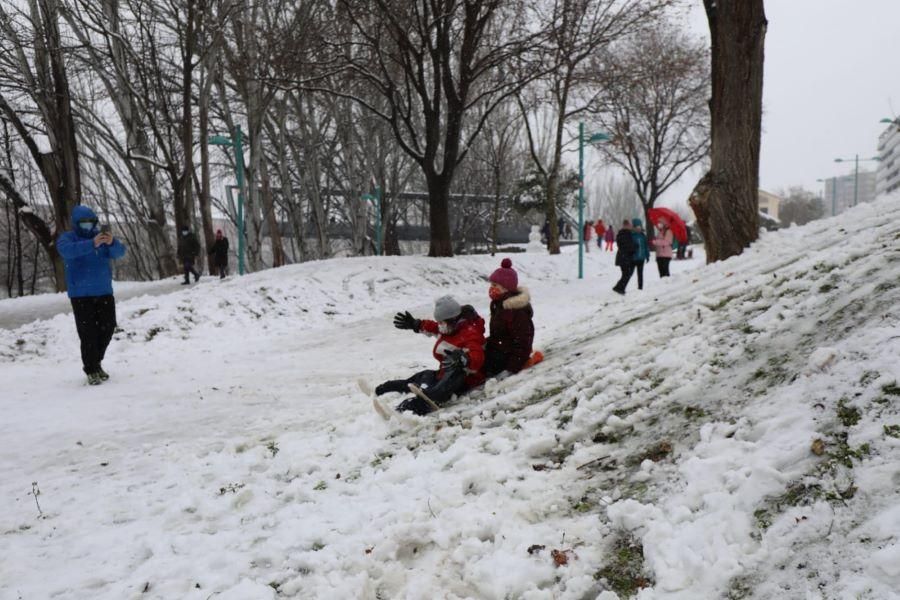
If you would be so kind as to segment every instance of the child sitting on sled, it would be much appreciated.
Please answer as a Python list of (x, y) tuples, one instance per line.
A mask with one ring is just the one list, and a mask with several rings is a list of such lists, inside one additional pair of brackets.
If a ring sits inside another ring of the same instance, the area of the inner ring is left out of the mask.
[(436, 300), (434, 310), (434, 320), (422, 320), (414, 318), (408, 311), (395, 314), (394, 327), (437, 337), (433, 350), (433, 357), (441, 363), (438, 370), (427, 369), (413, 374), (410, 378), (386, 381), (375, 388), (376, 396), (391, 392), (403, 392), (413, 391), (416, 395), (401, 402), (397, 407), (397, 411), (409, 411), (419, 415), (427, 414), (448, 401), (455, 394), (461, 394), (483, 383), (484, 377), (482, 370), (484, 362), (484, 321), (470, 305), (461, 306), (452, 296), (444, 296)]
[(528, 289), (519, 286), (517, 273), (512, 267), (512, 262), (508, 257), (501, 261), (501, 266), (489, 276), (490, 316), (489, 336), (486, 341), (484, 370), (487, 377), (494, 377), (504, 372), (511, 374), (517, 373), (534, 362), (539, 362), (544, 356), (536, 352), (532, 359), (532, 346), (534, 335), (533, 313)]

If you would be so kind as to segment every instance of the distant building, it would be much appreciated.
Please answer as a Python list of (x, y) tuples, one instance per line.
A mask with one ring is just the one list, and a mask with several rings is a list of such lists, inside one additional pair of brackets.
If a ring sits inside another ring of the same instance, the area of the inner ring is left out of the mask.
[(900, 189), (900, 119), (895, 119), (878, 138), (878, 150), (880, 161), (876, 174), (876, 194), (879, 195), (893, 192)]
[[(860, 170), (858, 174), (858, 185), (856, 176), (853, 172), (847, 175), (830, 178), (825, 180), (825, 193), (823, 200), (826, 216), (833, 216), (841, 213), (856, 204), (873, 201), (876, 196), (876, 173), (871, 171), (864, 171)], [(854, 191), (856, 184), (858, 188)]]
[(758, 192), (758, 204), (759, 212), (773, 218), (776, 222), (779, 221), (779, 210), (782, 199), (778, 196), (760, 189)]

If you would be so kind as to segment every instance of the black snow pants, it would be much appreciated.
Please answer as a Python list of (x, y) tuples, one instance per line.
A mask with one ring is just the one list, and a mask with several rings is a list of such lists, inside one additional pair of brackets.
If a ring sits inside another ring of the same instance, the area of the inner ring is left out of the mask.
[(190, 275), (194, 276), (195, 283), (199, 278), (200, 274), (194, 267), (194, 258), (187, 258), (183, 260), (184, 283), (190, 283)]
[(620, 265), (621, 275), (620, 279), (614, 287), (613, 289), (624, 294), (628, 283), (635, 269), (635, 265), (630, 262), (626, 264)]
[[(466, 392), (465, 372), (459, 369), (444, 370), (443, 378), (438, 379), (438, 370), (424, 370), (416, 373), (407, 379), (389, 380), (377, 386), (375, 392), (379, 395), (391, 392), (409, 393), (408, 384), (414, 384), (421, 388), (432, 401), (439, 406), (447, 402), (453, 394), (460, 394)], [(428, 414), (432, 409), (425, 401), (416, 395), (401, 402), (397, 407), (397, 411), (410, 411), (418, 415)]]
[(666, 257), (657, 257), (656, 261), (658, 265), (659, 275), (661, 278), (670, 276), (669, 267), (672, 258)]
[(116, 320), (115, 301), (113, 295), (71, 298), (77, 331), (81, 342), (80, 347), (84, 373), (90, 374), (98, 372), (117, 324)]

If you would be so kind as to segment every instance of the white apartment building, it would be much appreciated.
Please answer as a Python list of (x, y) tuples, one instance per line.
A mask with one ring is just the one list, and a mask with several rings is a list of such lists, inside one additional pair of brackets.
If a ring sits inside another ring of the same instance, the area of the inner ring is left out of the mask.
[(856, 204), (873, 201), (876, 196), (876, 172), (860, 170), (857, 177), (854, 172), (846, 175), (825, 179), (825, 192), (823, 199), (826, 216), (832, 216), (841, 213)]
[(880, 160), (877, 171), (876, 190), (877, 195), (894, 192), (900, 188), (900, 118), (894, 120), (879, 137), (878, 144), (878, 153)]

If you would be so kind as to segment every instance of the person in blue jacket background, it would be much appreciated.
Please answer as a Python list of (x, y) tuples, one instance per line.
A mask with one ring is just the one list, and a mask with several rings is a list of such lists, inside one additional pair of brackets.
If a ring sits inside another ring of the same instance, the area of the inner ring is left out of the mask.
[(636, 246), (636, 249), (633, 257), (633, 261), (637, 275), (638, 289), (642, 291), (643, 285), (643, 267), (645, 263), (649, 261), (649, 248), (647, 238), (642, 228), (642, 220), (635, 217), (632, 221), (632, 230), (631, 234)]
[(72, 210), (72, 231), (63, 232), (56, 241), (57, 251), (64, 261), (67, 290), (73, 309), (77, 330), (81, 343), (81, 355), (84, 369), (90, 385), (97, 385), (108, 379), (109, 375), (103, 369), (101, 363), (116, 327), (115, 303), (113, 294), (111, 260), (121, 258), (125, 253), (125, 246), (108, 232), (99, 230), (97, 215), (88, 206), (78, 205)]

